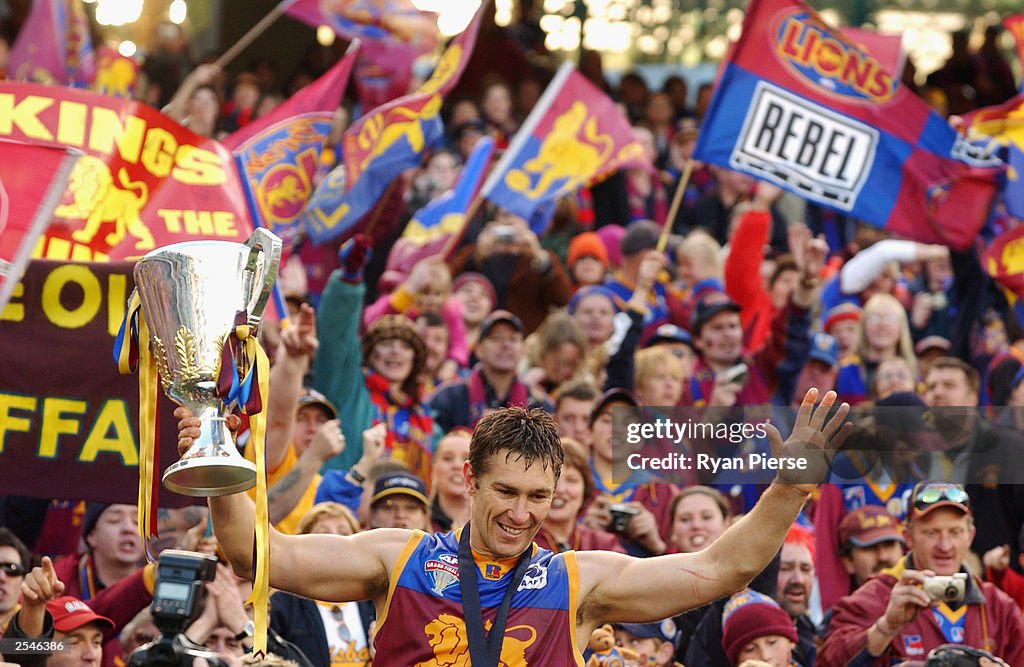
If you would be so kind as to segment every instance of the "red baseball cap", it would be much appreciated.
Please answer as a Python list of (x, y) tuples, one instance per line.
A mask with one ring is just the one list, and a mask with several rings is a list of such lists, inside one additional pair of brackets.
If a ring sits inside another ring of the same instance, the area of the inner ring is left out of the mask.
[(70, 632), (87, 624), (95, 622), (105, 629), (112, 629), (116, 626), (111, 619), (97, 614), (85, 603), (75, 597), (63, 596), (46, 602), (46, 608), (54, 619), (54, 626), (56, 630), (65, 633)]
[(865, 505), (848, 514), (843, 518), (838, 527), (839, 544), (851, 544), (858, 547), (870, 547), (886, 541), (896, 541), (905, 545), (905, 541), (902, 528), (898, 520), (883, 507), (871, 505)]

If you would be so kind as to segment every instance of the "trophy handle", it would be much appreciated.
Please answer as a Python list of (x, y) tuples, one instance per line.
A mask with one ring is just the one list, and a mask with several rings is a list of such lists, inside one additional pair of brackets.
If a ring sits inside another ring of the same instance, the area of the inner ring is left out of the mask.
[[(250, 249), (245, 270), (254, 276), (252, 292), (247, 305), (247, 311), (250, 325), (258, 325), (277, 278), (282, 248), (282, 243), (281, 239), (265, 228), (256, 228), (244, 244)], [(263, 258), (261, 262), (260, 255), (261, 251)]]

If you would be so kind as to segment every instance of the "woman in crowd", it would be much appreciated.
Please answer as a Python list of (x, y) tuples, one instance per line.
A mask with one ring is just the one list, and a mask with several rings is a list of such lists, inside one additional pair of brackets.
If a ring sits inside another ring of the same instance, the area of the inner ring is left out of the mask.
[(573, 317), (563, 312), (555, 312), (548, 316), (541, 326), (528, 342), (528, 357), (532, 367), (525, 375), (524, 381), (535, 394), (547, 396), (549, 400), (559, 385), (575, 376), (582, 370), (587, 351), (587, 341), (581, 328)]
[(466, 272), (456, 277), (452, 284), (452, 292), (454, 296), (461, 304), (461, 314), (466, 333), (466, 342), (468, 347), (471, 351), (478, 339), (481, 324), (494, 307), (496, 302), (496, 292), (491, 282), (482, 274), (475, 272)]
[(841, 362), (836, 382), (837, 399), (855, 405), (868, 401), (868, 388), (872, 386), (874, 375), (881, 361), (890, 357), (897, 356), (904, 358), (916, 377), (916, 360), (906, 311), (897, 299), (889, 294), (879, 293), (872, 296), (864, 305), (861, 316), (862, 325), (857, 354), (847, 358)]
[(464, 463), (468, 458), (471, 432), (462, 428), (457, 428), (440, 439), (433, 456), (432, 477), (431, 525), (434, 532), (446, 532), (461, 527), (469, 520), (470, 508), (470, 498), (467, 491), (464, 475)]
[(569, 550), (605, 550), (625, 553), (614, 534), (582, 525), (578, 521), (581, 510), (593, 494), (594, 486), (592, 474), (584, 447), (576, 441), (569, 438), (561, 438), (564, 458), (561, 474), (557, 483), (550, 511), (534, 541), (540, 546), (556, 553)]

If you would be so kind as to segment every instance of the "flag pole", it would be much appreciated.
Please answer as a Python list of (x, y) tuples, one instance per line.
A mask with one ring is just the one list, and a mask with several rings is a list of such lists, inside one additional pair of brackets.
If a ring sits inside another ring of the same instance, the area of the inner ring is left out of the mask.
[(223, 54), (215, 61), (214, 65), (222, 69), (232, 61), (273, 23), (293, 4), (296, 0), (283, 0), (250, 29)]
[(686, 163), (674, 196), (658, 241), (657, 248), (658, 252), (664, 252), (676, 216), (680, 207), (683, 194), (688, 185), (692, 172), (694, 159), (688, 158)]

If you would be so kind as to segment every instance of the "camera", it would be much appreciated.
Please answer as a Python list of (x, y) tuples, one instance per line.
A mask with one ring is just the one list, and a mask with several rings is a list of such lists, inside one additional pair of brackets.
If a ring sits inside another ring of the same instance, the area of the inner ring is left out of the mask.
[(608, 508), (612, 518), (611, 529), (612, 532), (619, 533), (625, 531), (632, 517), (639, 513), (639, 510), (624, 504), (613, 504)]
[(744, 385), (748, 382), (749, 372), (748, 366), (744, 363), (739, 363), (719, 373), (716, 379), (719, 382), (726, 384), (737, 384)]
[(932, 310), (939, 311), (947, 309), (949, 304), (945, 294), (941, 292), (930, 293), (930, 306)]
[(184, 630), (200, 615), (206, 595), (205, 582), (213, 581), (216, 573), (217, 558), (213, 556), (178, 550), (166, 550), (161, 553), (157, 568), (151, 612), (160, 634), (154, 641), (138, 648), (131, 655), (127, 664), (131, 667), (178, 667), (191, 666), (195, 658), (202, 657), (213, 667), (227, 666), (215, 654), (194, 643), (183, 634)]
[(962, 602), (965, 596), (967, 573), (958, 573), (954, 575), (925, 577), (923, 588), (925, 592), (932, 600), (947, 602)]
[(517, 238), (517, 231), (515, 227), (511, 225), (496, 225), (493, 229), (494, 238), (496, 243), (506, 245), (514, 243)]

